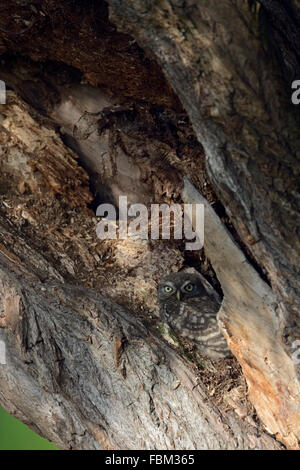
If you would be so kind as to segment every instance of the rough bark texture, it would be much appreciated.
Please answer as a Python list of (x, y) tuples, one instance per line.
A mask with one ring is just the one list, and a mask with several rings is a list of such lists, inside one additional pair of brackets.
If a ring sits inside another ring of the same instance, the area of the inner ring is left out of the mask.
[[(1, 77), (20, 97), (10, 91), (7, 104), (0, 109), (0, 196), (0, 259), (1, 337), (7, 345), (7, 366), (0, 365), (0, 404), (62, 448), (104, 449), (163, 448), (189, 449), (210, 448), (282, 448), (266, 430), (289, 448), (298, 448), (300, 438), (299, 367), (292, 359), (294, 341), (299, 339), (299, 313), (297, 309), (297, 274), (299, 243), (296, 230), (297, 208), (296, 180), (298, 175), (299, 119), (290, 103), (290, 82), (298, 71), (297, 30), (300, 21), (296, 2), (277, 2), (213, 1), (169, 1), (152, 2), (136, 0), (97, 2), (42, 0), (39, 4), (1, 3), (0, 31)], [(249, 401), (235, 362), (223, 364), (221, 373), (216, 365), (199, 363), (187, 345), (166, 346), (157, 327), (156, 285), (161, 276), (184, 266), (195, 266), (225, 295), (219, 318), (231, 349), (241, 365), (258, 418)], [(115, 202), (120, 194), (128, 194), (129, 202), (189, 202), (203, 200), (198, 190), (208, 199), (205, 249), (192, 255), (185, 253), (182, 242), (127, 240), (98, 241), (93, 210), (99, 202)], [(193, 182), (195, 189), (187, 183), (182, 193), (184, 175)], [(239, 248), (224, 228), (226, 223)]]
[(60, 284), (41, 283), (31, 275), (29, 277), (2, 258), (1, 266), (8, 265), (1, 275), (7, 278), (2, 287), (2, 294), (5, 299), (5, 340), (8, 347), (7, 367), (1, 367), (1, 402), (11, 412), (62, 448), (85, 449), (250, 449), (281, 448), (277, 442), (251, 423), (244, 422), (232, 411), (222, 415), (209, 398), (203, 385), (197, 381), (195, 373), (168, 347), (154, 336), (132, 315), (93, 291)]

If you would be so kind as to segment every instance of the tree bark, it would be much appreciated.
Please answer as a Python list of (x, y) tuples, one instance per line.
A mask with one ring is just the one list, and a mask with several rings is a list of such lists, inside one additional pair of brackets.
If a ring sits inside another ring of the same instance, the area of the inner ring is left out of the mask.
[(42, 284), (30, 274), (20, 273), (15, 265), (12, 270), (7, 261), (2, 259), (0, 264), (15, 272), (12, 278), (12, 272), (2, 271), (7, 280), (3, 285), (6, 301), (5, 337), (7, 348), (7, 367), (1, 366), (1, 402), (9, 411), (62, 448), (69, 449), (279, 449), (279, 444), (275, 440), (251, 423), (244, 422), (233, 411), (223, 415), (210, 400), (196, 373), (169, 347), (147, 330), (139, 320), (121, 307), (111, 303), (96, 292), (64, 284)]
[[(233, 1), (213, 2), (148, 1), (66, 2), (62, 5), (52, 0), (31, 9), (16, 2), (0, 5), (4, 12), (0, 20), (1, 78), (18, 93), (10, 92), (0, 117), (1, 172), (0, 241), (0, 340), (5, 341), (7, 365), (0, 365), (0, 404), (62, 449), (275, 449), (299, 447), (300, 434), (299, 367), (295, 358), (295, 341), (300, 338), (297, 275), (299, 241), (296, 236), (299, 118), (290, 102), (290, 81), (298, 66), (295, 33), (299, 17), (295, 2), (250, 2)], [(231, 349), (242, 368), (242, 377), (234, 360), (225, 363), (227, 383), (215, 364), (200, 364), (187, 345), (166, 344), (157, 326), (156, 284), (162, 275), (190, 264), (199, 268), (224, 295), (219, 321)], [(98, 241), (95, 230), (97, 221), (92, 210), (99, 201), (114, 202), (120, 194), (128, 193), (130, 202), (200, 202), (205, 204), (205, 246), (198, 259), (188, 258), (182, 245), (163, 241), (120, 240)], [(244, 376), (249, 389), (249, 397), (241, 384)], [(288, 21), (287, 31), (282, 27), (281, 15)]]

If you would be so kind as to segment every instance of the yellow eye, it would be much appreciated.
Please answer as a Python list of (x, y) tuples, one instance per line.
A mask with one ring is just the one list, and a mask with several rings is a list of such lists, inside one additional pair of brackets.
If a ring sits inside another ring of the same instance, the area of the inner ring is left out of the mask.
[(168, 286), (164, 286), (164, 291), (167, 293), (169, 293), (173, 291), (173, 288), (167, 285)]
[(188, 292), (191, 292), (193, 290), (194, 286), (192, 283), (190, 283), (186, 285), (184, 289)]

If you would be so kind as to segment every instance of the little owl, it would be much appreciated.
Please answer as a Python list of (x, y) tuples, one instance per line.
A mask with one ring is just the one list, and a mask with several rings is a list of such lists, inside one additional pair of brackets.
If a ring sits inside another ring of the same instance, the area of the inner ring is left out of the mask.
[(158, 288), (158, 295), (160, 310), (161, 320), (166, 323), (174, 333), (180, 336), (192, 341), (197, 347), (200, 353), (213, 359), (220, 359), (231, 356), (231, 354), (224, 337), (218, 328), (217, 314), (221, 306), (221, 302), (213, 292), (206, 288), (198, 275), (184, 272), (179, 272), (168, 275), (160, 282)]

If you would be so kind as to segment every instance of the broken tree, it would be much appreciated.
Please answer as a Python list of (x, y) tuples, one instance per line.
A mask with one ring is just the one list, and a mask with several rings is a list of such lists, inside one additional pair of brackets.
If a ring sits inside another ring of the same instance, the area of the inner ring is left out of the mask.
[[(272, 448), (299, 448), (300, 432), (299, 363), (295, 348), (299, 335), (298, 287), (299, 245), (296, 228), (297, 208), (296, 180), (299, 175), (299, 116), (290, 99), (292, 79), (299, 78), (299, 13), (297, 2), (187, 1), (74, 1), (41, 0), (38, 5), (14, 1), (1, 4), (0, 33), (1, 77), (9, 87), (6, 105), (1, 105), (0, 245), (1, 337), (7, 348), (7, 366), (0, 365), (0, 401), (2, 406), (62, 448), (102, 449), (113, 448), (129, 449)], [(244, 375), (234, 376), (235, 363), (223, 364), (231, 385), (219, 392), (212, 367), (208, 372), (185, 347), (166, 345), (157, 326), (156, 285), (161, 276), (189, 265), (198, 268), (224, 296), (220, 319), (223, 331)], [(124, 192), (133, 203), (206, 201), (205, 250), (191, 256), (178, 241), (97, 240), (94, 210), (99, 202), (113, 202)], [(240, 397), (244, 377), (249, 389), (249, 397)]]

